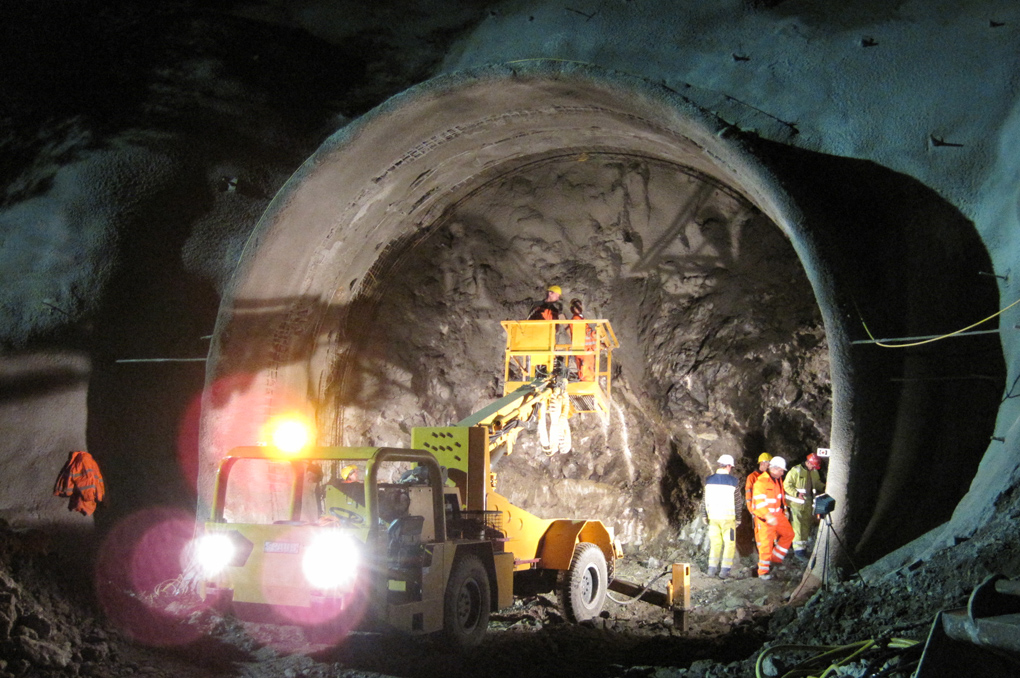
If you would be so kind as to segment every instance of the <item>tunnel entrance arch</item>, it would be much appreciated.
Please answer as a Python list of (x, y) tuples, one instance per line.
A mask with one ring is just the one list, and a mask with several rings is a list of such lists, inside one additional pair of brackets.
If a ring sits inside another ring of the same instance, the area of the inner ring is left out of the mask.
[[(329, 139), (278, 194), (248, 243), (221, 308), (209, 363), (201, 442), (200, 503), (207, 503), (216, 461), (233, 446), (259, 440), (261, 424), (274, 413), (298, 409), (320, 422), (323, 443), (340, 444), (340, 432), (329, 427), (339, 414), (326, 394), (331, 370), (349, 337), (344, 333), (376, 286), (377, 263), (441, 224), (450, 207), (493, 178), (532, 163), (563, 155), (616, 154), (650, 158), (684, 168), (741, 196), (787, 233), (811, 280), (824, 315), (830, 293), (809, 241), (798, 231), (801, 221), (795, 205), (779, 190), (771, 174), (727, 134), (727, 127), (673, 94), (632, 79), (591, 72), (519, 72), (498, 70), (440, 78), (397, 97)], [(836, 488), (845, 474), (836, 462), (830, 470)], [(840, 341), (841, 331), (827, 319), (826, 331)]]

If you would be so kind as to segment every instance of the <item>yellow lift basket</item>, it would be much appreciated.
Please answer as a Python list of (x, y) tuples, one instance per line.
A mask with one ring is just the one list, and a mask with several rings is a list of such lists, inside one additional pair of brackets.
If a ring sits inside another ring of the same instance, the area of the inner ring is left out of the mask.
[(504, 396), (539, 377), (558, 371), (567, 378), (566, 385), (571, 404), (571, 414), (592, 412), (598, 414), (604, 422), (608, 420), (611, 391), (612, 351), (619, 345), (609, 321), (602, 319), (585, 319), (581, 320), (532, 320), (500, 321), (507, 333), (504, 374)]

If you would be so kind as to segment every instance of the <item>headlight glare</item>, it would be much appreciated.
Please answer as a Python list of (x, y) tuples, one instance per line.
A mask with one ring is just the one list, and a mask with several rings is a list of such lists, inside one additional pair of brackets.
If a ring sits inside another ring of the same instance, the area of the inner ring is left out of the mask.
[(196, 545), (196, 559), (207, 576), (214, 576), (218, 574), (231, 562), (235, 555), (236, 548), (232, 541), (225, 533), (210, 533), (198, 538)]
[(342, 532), (331, 531), (318, 534), (304, 552), (303, 569), (306, 579), (313, 587), (321, 589), (335, 589), (349, 586), (356, 576), (360, 563), (360, 551), (359, 544), (353, 536)]

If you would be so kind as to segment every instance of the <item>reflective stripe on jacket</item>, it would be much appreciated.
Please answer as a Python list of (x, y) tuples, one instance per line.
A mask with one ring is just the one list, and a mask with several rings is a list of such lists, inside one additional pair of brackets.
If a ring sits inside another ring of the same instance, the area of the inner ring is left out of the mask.
[(760, 475), (753, 485), (752, 496), (752, 513), (757, 517), (764, 520), (771, 514), (782, 514), (786, 506), (783, 485), (780, 480), (773, 479), (766, 471)]
[(77, 511), (85, 515), (91, 515), (105, 496), (105, 484), (97, 463), (89, 453), (84, 451), (73, 451), (59, 473), (54, 486), (53, 495), (61, 497), (69, 497), (68, 510)]
[[(596, 349), (596, 333), (593, 324), (585, 324), (585, 349), (590, 351)], [(580, 331), (577, 325), (572, 325), (571, 328), (572, 335), (571, 336), (572, 340), (576, 337), (576, 333)], [(571, 318), (571, 320), (583, 320), (585, 319), (583, 315), (578, 313), (574, 313)]]
[[(783, 483), (787, 499), (793, 508), (798, 509), (806, 503), (813, 509), (813, 498), (825, 492), (825, 486), (818, 470), (809, 470), (803, 464), (798, 464), (791, 469), (785, 477)], [(810, 476), (812, 493), (808, 493), (808, 482)], [(805, 492), (806, 498), (799, 498), (799, 492)]]
[(719, 471), (707, 478), (704, 492), (703, 513), (708, 520), (722, 520), (733, 519), (739, 521), (741, 501), (742, 501), (738, 478), (728, 473)]

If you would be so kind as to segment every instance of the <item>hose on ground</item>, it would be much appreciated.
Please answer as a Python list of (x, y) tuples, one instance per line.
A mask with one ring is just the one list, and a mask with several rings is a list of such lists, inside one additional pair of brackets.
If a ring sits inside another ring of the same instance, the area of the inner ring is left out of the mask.
[[(839, 668), (856, 661), (862, 661), (868, 664), (868, 675), (890, 676), (898, 672), (912, 672), (917, 662), (913, 660), (903, 661), (911, 650), (916, 651), (923, 648), (918, 641), (900, 638), (872, 639), (844, 645), (805, 645), (791, 644), (777, 645), (766, 649), (760, 653), (755, 665), (755, 678), (764, 678), (763, 668), (766, 658), (780, 652), (795, 652), (814, 651), (818, 653), (800, 662), (776, 678), (828, 678), (835, 675)], [(889, 664), (890, 660), (896, 657), (900, 659), (894, 664)]]
[(620, 600), (614, 597), (607, 591), (606, 595), (609, 599), (618, 604), (624, 606), (632, 604), (638, 601), (645, 592), (656, 582), (664, 576), (671, 574), (672, 570), (671, 566), (651, 580), (632, 598), (628, 600)]

